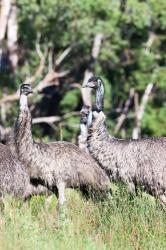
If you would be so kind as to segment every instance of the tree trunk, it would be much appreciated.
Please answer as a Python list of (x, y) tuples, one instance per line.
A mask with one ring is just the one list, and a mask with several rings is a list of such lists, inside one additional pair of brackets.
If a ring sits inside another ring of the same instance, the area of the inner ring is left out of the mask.
[(18, 37), (18, 32), (17, 15), (17, 11), (16, 0), (13, 0), (12, 3), (9, 17), (8, 21), (7, 32), (7, 45), (9, 54), (9, 58), (13, 71), (15, 72), (17, 67), (18, 61), (18, 43), (17, 45)]
[(2, 61), (3, 47), (3, 42), (5, 38), (7, 28), (8, 20), (10, 12), (11, 6), (11, 0), (1, 0), (0, 2), (1, 6), (0, 7), (1, 7), (0, 12), (0, 68), (1, 66)]

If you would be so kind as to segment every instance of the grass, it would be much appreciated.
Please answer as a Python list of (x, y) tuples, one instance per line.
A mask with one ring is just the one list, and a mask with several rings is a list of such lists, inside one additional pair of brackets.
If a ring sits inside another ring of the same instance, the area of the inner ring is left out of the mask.
[(57, 201), (54, 196), (49, 207), (45, 206), (45, 196), (40, 196), (32, 197), (31, 200), (24, 204), (22, 200), (12, 199), (6, 196), (4, 209), (0, 213), (0, 250), (48, 250), (56, 249), (61, 250), (74, 249), (83, 250), (127, 249), (149, 249), (166, 249), (166, 213), (159, 203), (149, 196), (144, 194), (132, 197), (127, 193), (125, 187), (118, 187), (114, 193), (111, 199), (95, 203), (90, 199), (85, 199), (78, 191), (68, 190), (66, 194), (68, 199), (67, 208), (65, 206), (59, 216), (55, 208)]

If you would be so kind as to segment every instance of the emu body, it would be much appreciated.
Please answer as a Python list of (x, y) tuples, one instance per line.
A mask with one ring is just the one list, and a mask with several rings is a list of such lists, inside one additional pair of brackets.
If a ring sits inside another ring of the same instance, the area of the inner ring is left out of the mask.
[[(93, 114), (93, 120), (91, 126), (89, 130), (88, 145), (89, 150), (91, 154), (100, 164), (106, 171), (109, 175), (111, 180), (119, 180), (127, 184), (131, 192), (135, 192), (136, 185), (141, 185), (145, 191), (155, 196), (158, 196), (162, 202), (166, 205), (166, 199), (165, 195), (166, 187), (166, 137), (154, 138), (148, 138), (135, 140), (133, 139), (118, 139), (113, 137), (107, 132), (106, 123), (106, 117), (102, 111), (96, 112), (96, 110)], [(102, 91), (98, 91), (102, 94), (100, 98), (102, 102), (103, 96)], [(99, 79), (100, 83), (99, 88), (100, 88), (102, 82), (100, 77)], [(96, 82), (96, 90), (98, 87), (97, 83), (98, 78)], [(89, 80), (93, 82), (93, 79)]]
[(30, 191), (30, 180), (27, 172), (24, 168), (15, 157), (7, 146), (0, 144), (0, 195), (2, 198), (5, 194), (9, 194), (16, 197), (26, 197)]
[[(50, 190), (54, 192), (58, 191), (58, 205), (61, 206), (65, 201), (65, 197), (64, 192), (65, 188), (69, 187), (76, 188), (76, 187), (85, 188), (92, 190), (106, 191), (108, 187), (109, 180), (106, 174), (90, 156), (76, 146), (71, 143), (62, 141), (51, 143), (38, 143), (34, 142), (32, 135), (31, 126), (31, 114), (29, 110), (28, 105), (25, 105), (25, 98), (29, 92), (30, 86), (27, 87), (23, 84), (21, 88), (20, 108), (15, 127), (14, 132), (14, 136), (15, 148), (19, 159), (26, 167), (28, 171), (31, 178), (39, 179), (42, 180), (43, 184), (49, 188)], [(22, 100), (24, 100), (24, 105), (21, 104)], [(21, 97), (24, 95), (24, 98)]]

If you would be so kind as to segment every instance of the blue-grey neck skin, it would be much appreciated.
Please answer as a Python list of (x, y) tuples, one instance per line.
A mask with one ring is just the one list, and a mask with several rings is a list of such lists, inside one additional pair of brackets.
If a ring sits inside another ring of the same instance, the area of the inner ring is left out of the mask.
[(80, 126), (81, 135), (85, 138), (87, 137), (88, 133), (88, 129), (86, 124), (81, 123)]
[(20, 109), (24, 110), (22, 109), (28, 109), (28, 106), (27, 95), (26, 95), (22, 93), (20, 96)]
[(104, 89), (103, 82), (99, 79), (97, 84), (96, 95), (96, 107), (97, 111), (103, 111), (104, 107)]
[(87, 118), (87, 126), (88, 128), (91, 127), (92, 123), (92, 111), (90, 111)]

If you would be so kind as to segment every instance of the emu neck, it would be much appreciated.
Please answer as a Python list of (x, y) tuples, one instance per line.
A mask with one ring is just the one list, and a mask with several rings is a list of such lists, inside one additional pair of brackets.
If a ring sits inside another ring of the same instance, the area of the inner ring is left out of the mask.
[(104, 87), (102, 83), (101, 85), (97, 87), (96, 94), (96, 105), (97, 111), (103, 111), (104, 105)]
[(90, 111), (87, 118), (87, 129), (91, 127), (90, 126), (92, 125), (92, 118), (93, 114), (92, 116), (92, 111)]
[[(32, 136), (31, 125), (31, 114), (29, 110), (28, 106), (21, 106), (21, 104), (20, 103), (20, 108), (18, 116), (15, 124), (14, 133), (14, 137), (16, 150), (18, 155), (19, 159), (23, 162), (27, 160), (31, 154), (33, 150), (34, 145)], [(25, 104), (26, 103), (21, 103), (23, 104)], [(22, 100), (25, 101), (25, 99)], [(21, 100), (19, 101), (21, 102)]]
[(105, 120), (101, 120), (103, 121), (98, 121), (94, 122), (91, 128), (90, 129), (90, 138), (95, 141), (96, 138), (97, 140), (100, 141), (106, 140), (110, 138), (106, 127)]
[(88, 133), (88, 129), (86, 124), (82, 123), (80, 125), (80, 133), (82, 137), (87, 138)]
[(20, 108), (21, 110), (28, 109), (28, 105), (27, 96), (25, 94), (21, 94), (20, 99)]

